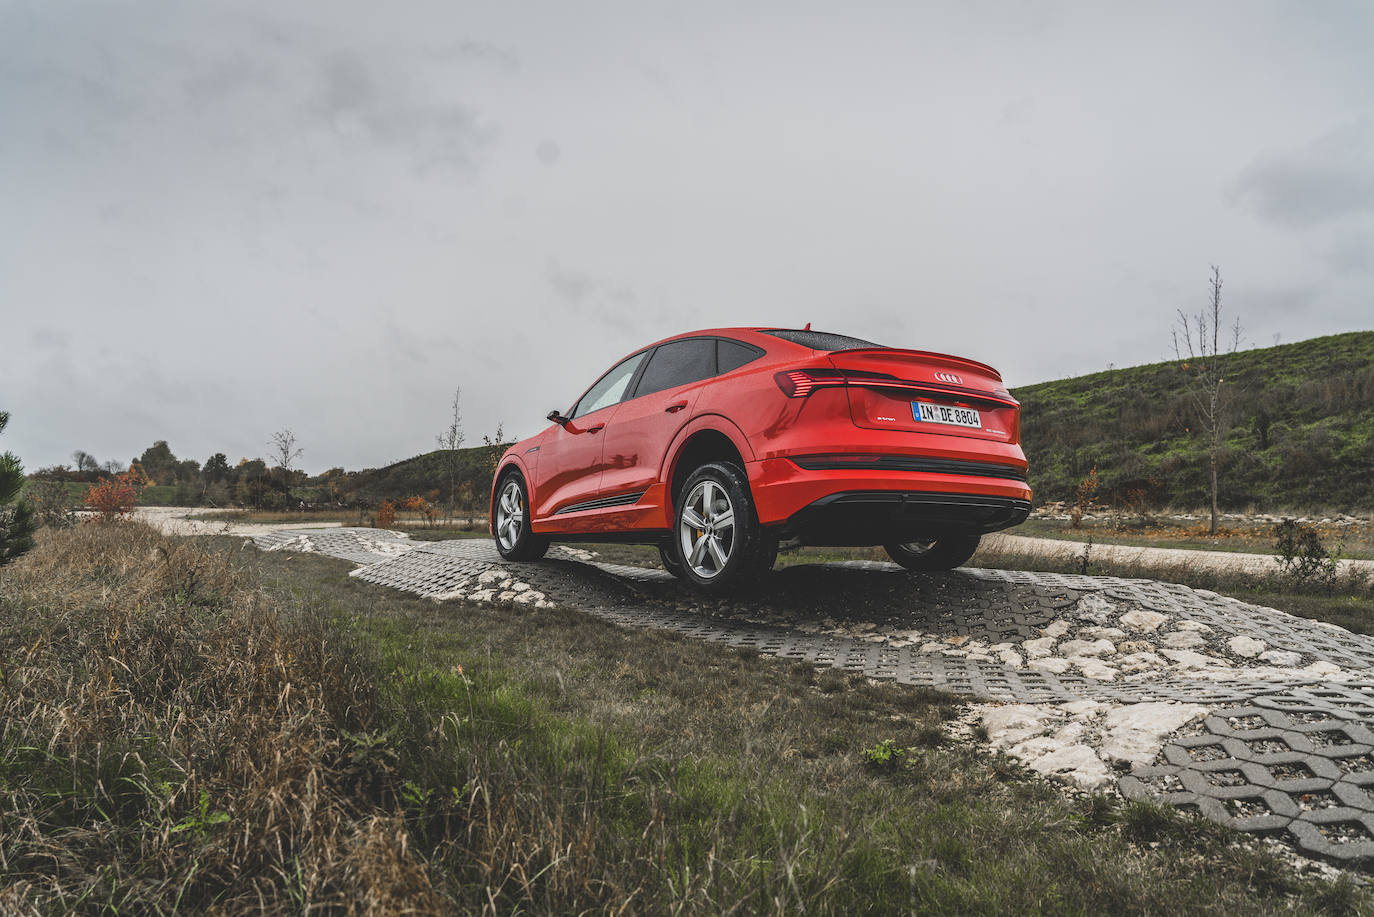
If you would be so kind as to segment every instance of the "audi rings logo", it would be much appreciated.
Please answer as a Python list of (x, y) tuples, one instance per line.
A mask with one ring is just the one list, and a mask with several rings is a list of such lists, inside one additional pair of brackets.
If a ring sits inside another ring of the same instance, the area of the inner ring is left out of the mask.
[(954, 384), (963, 384), (962, 378), (954, 373), (944, 372), (936, 372), (934, 375), (938, 381)]

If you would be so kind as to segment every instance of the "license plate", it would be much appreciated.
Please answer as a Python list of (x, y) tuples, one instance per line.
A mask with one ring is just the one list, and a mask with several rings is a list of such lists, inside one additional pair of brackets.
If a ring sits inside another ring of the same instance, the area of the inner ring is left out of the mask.
[(972, 409), (917, 401), (912, 403), (913, 416), (918, 422), (937, 423), (979, 429), (982, 425), (979, 411)]

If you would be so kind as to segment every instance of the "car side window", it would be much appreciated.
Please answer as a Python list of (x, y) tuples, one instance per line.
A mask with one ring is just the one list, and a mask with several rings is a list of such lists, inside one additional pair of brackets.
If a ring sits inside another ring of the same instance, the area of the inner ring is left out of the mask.
[(716, 340), (712, 338), (693, 338), (666, 343), (656, 349), (645, 368), (634, 394), (637, 397), (708, 378), (716, 374)]
[(717, 360), (719, 374), (724, 374), (740, 367), (752, 361), (762, 355), (761, 351), (738, 342), (726, 339), (717, 339), (718, 353)]
[(641, 352), (626, 359), (606, 373), (580, 400), (570, 413), (570, 418), (576, 418), (617, 403), (622, 400), (630, 383), (646, 354)]

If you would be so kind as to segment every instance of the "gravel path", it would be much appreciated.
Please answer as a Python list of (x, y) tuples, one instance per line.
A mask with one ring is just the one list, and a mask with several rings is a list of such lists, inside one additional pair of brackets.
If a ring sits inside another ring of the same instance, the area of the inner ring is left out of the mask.
[(1374, 860), (1374, 736), (1374, 639), (1200, 590), (1150, 580), (977, 569), (913, 575), (890, 563), (864, 562), (800, 565), (775, 571), (765, 589), (745, 598), (707, 599), (687, 590), (662, 571), (599, 563), (588, 552), (556, 547), (542, 563), (506, 564), (486, 539), (418, 543), (397, 532), (340, 528), (257, 534), (258, 548), (324, 553), (358, 564), (351, 576), (433, 598), (575, 609), (627, 626), (667, 628), (700, 640), (965, 695), (990, 744), (1052, 779), (1086, 790), (1117, 789), (1128, 797), (1157, 799), (1242, 830), (1282, 837), (1306, 856), (1347, 864)]

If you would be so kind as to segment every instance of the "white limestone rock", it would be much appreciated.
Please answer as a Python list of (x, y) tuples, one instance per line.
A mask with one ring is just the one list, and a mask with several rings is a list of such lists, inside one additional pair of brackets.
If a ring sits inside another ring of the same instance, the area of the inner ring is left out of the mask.
[(1086, 640), (1072, 640), (1062, 643), (1058, 649), (1059, 654), (1068, 657), (1101, 656), (1107, 656), (1116, 654), (1116, 647), (1108, 640), (1099, 639), (1090, 641)]
[(1177, 667), (1184, 669), (1202, 669), (1218, 667), (1229, 667), (1231, 663), (1220, 658), (1188, 650), (1180, 650), (1166, 649), (1161, 651), (1162, 655), (1174, 662)]
[(1045, 728), (1046, 721), (1051, 719), (1054, 714), (1046, 707), (1028, 704), (1010, 704), (988, 708), (982, 715), (982, 724), (992, 748), (1004, 749), (1041, 734)]
[(1024, 659), (1020, 654), (1010, 649), (1005, 649), (998, 652), (998, 657), (1004, 665), (1015, 668), (1021, 668), (1024, 664)]
[(1113, 659), (1114, 663), (1120, 667), (1121, 671), (1127, 674), (1134, 674), (1147, 671), (1152, 671), (1164, 668), (1165, 662), (1160, 656), (1152, 652), (1138, 652)]
[(1115, 615), (1116, 607), (1112, 602), (1095, 593), (1089, 593), (1082, 596), (1077, 603), (1076, 608), (1079, 618), (1101, 625), (1106, 625)]
[(1060, 710), (1074, 718), (1082, 720), (1096, 717), (1103, 710), (1106, 705), (1099, 701), (1091, 699), (1084, 699), (1076, 701), (1066, 702), (1058, 705)]
[(1259, 654), (1259, 659), (1272, 665), (1280, 667), (1291, 667), (1299, 665), (1303, 656), (1297, 652), (1278, 650), (1269, 650)]
[(1061, 620), (1057, 620), (1041, 629), (1041, 632), (1044, 636), (1056, 639), (1060, 638), (1067, 634), (1072, 627), (1067, 621)]
[(1043, 657), (1031, 659), (1028, 663), (1028, 667), (1035, 670), (1050, 672), (1054, 674), (1064, 674), (1071, 666), (1070, 660), (1062, 657)]
[(1086, 678), (1101, 681), (1114, 681), (1119, 671), (1098, 658), (1085, 656), (1071, 656), (1066, 660), (1077, 667)]
[(1147, 632), (1154, 632), (1163, 624), (1169, 620), (1168, 616), (1158, 612), (1136, 609), (1120, 616), (1119, 621), (1125, 626)]
[(1048, 656), (1054, 651), (1055, 638), (1051, 636), (1027, 639), (1021, 645), (1029, 659), (1033, 659)]
[(1205, 645), (1205, 641), (1199, 633), (1191, 630), (1177, 630), (1164, 635), (1160, 642), (1162, 646), (1176, 650), (1189, 650)]
[(1085, 790), (1096, 790), (1115, 782), (1112, 773), (1091, 747), (1083, 744), (1076, 744), (1062, 747), (1029, 762), (1029, 767), (1043, 775), (1060, 779)]
[(1126, 632), (1119, 628), (1113, 627), (1094, 626), (1082, 628), (1079, 633), (1080, 638), (1107, 640), (1114, 643), (1126, 637)]
[(1264, 642), (1255, 638), (1243, 635), (1238, 635), (1230, 639), (1227, 645), (1231, 652), (1247, 658), (1257, 657), (1267, 646)]
[(1169, 702), (1155, 702), (1124, 705), (1107, 713), (1102, 720), (1103, 735), (1101, 751), (1103, 759), (1131, 764), (1149, 765), (1160, 752), (1164, 737), (1192, 721), (1206, 716), (1210, 711), (1204, 706)]
[(1340, 667), (1328, 661), (1316, 661), (1305, 667), (1302, 671), (1306, 673), (1323, 676), (1332, 675), (1342, 672)]

